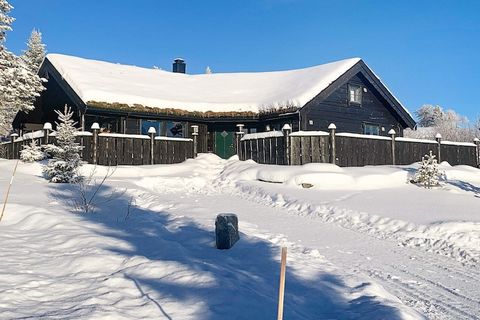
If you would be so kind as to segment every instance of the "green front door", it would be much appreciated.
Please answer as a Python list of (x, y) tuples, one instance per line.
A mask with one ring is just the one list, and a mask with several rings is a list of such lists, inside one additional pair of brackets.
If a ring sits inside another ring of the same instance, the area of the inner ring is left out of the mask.
[(234, 132), (220, 131), (222, 132), (215, 132), (215, 153), (220, 157), (224, 159), (227, 159), (234, 155), (235, 155), (234, 136)]

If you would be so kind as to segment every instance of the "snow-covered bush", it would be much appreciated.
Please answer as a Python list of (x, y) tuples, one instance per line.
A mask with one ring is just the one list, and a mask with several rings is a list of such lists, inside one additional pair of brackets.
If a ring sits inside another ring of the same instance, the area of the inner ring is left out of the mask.
[(78, 168), (81, 164), (80, 154), (79, 154), (83, 147), (75, 142), (75, 133), (77, 130), (75, 127), (76, 122), (72, 120), (73, 113), (69, 107), (65, 106), (64, 112), (56, 111), (58, 115), (59, 121), (57, 124), (56, 141), (56, 145), (48, 145), (47, 149), (53, 155), (53, 159), (49, 160), (48, 164), (43, 169), (45, 175), (50, 182), (61, 183), (75, 183), (82, 179), (78, 172)]
[(425, 155), (422, 159), (421, 165), (418, 169), (416, 173), (414, 178), (414, 182), (422, 185), (427, 188), (431, 188), (433, 186), (438, 186), (441, 176), (439, 169), (438, 162), (435, 155), (430, 151), (428, 155)]
[(37, 143), (36, 139), (32, 139), (32, 141), (28, 144), (23, 146), (23, 148), (20, 152), (20, 159), (24, 162), (32, 162), (39, 161), (45, 159), (46, 156), (42, 149)]

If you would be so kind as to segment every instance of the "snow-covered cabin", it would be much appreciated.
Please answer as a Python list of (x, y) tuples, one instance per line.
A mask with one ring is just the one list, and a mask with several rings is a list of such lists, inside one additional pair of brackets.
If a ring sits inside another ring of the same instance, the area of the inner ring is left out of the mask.
[(287, 71), (196, 74), (186, 74), (185, 62), (181, 59), (175, 59), (172, 72), (113, 63), (57, 54), (48, 54), (38, 73), (47, 80), (46, 89), (37, 101), (35, 110), (27, 114), (19, 113), (14, 122), (14, 128), (22, 130), (37, 130), (46, 122), (54, 123), (56, 118), (55, 110), (67, 104), (75, 108), (79, 125), (88, 130), (93, 122), (98, 122), (105, 131), (133, 134), (146, 133), (150, 127), (155, 127), (159, 135), (189, 137), (192, 132), (192, 125), (199, 125), (199, 152), (214, 152), (224, 157), (230, 156), (234, 151), (234, 134), (237, 124), (244, 124), (246, 132), (258, 132), (281, 129), (284, 124), (290, 124), (294, 130), (327, 130), (329, 123), (335, 123), (340, 132), (386, 135), (392, 127), (402, 136), (403, 129), (416, 126), (413, 118), (391, 92), (361, 59), (355, 58), (342, 60), (307, 68)]

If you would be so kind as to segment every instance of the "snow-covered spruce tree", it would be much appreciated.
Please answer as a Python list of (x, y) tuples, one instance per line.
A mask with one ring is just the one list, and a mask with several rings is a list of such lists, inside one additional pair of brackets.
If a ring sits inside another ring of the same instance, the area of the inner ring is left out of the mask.
[(42, 43), (42, 35), (40, 31), (33, 29), (31, 33), (30, 37), (27, 43), (27, 48), (21, 57), (25, 64), (29, 66), (31, 70), (37, 72), (39, 69), (45, 57), (46, 53), (46, 45)]
[(50, 182), (59, 183), (74, 183), (80, 181), (81, 177), (78, 172), (78, 168), (81, 164), (80, 154), (79, 154), (83, 147), (75, 142), (75, 133), (77, 129), (75, 126), (76, 122), (72, 121), (73, 113), (69, 107), (65, 106), (64, 112), (57, 111), (59, 122), (57, 122), (56, 141), (56, 145), (48, 145), (48, 150), (52, 153), (53, 157), (44, 168), (44, 174)]
[(34, 162), (39, 161), (45, 159), (45, 154), (37, 143), (36, 139), (32, 139), (32, 141), (28, 144), (23, 146), (23, 150), (20, 151), (20, 159), (24, 162)]
[(439, 181), (441, 176), (438, 165), (438, 162), (435, 155), (430, 151), (428, 155), (425, 155), (422, 159), (421, 165), (417, 171), (414, 178), (415, 182), (423, 185), (424, 187), (428, 188), (439, 185)]
[(37, 74), (37, 70), (33, 70), (21, 59), (8, 50), (5, 45), (6, 33), (12, 30), (11, 25), (14, 19), (8, 15), (13, 7), (6, 0), (0, 0), (0, 134), (7, 134), (11, 128), (11, 124), (16, 114), (20, 111), (28, 112), (34, 108), (33, 104), (36, 98), (44, 88), (42, 84), (42, 80)]

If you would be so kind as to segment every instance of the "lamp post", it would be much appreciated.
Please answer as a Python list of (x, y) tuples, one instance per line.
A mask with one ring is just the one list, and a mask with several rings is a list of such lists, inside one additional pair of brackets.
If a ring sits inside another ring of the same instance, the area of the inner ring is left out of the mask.
[(156, 129), (153, 127), (149, 127), (148, 132), (148, 134), (150, 138), (150, 164), (153, 165), (154, 163), (154, 146), (156, 133)]
[(45, 122), (43, 127), (44, 133), (44, 144), (48, 144), (49, 142), (49, 132), (52, 131), (52, 124), (49, 122)]
[(100, 128), (99, 124), (96, 122), (94, 122), (91, 127), (92, 132), (93, 130), (93, 136), (92, 134), (93, 140), (93, 149), (92, 160), (93, 164), (97, 164), (97, 160), (98, 156), (97, 154), (98, 144), (98, 135)]
[(193, 125), (191, 126), (192, 130), (193, 146), (193, 157), (196, 158), (198, 153), (198, 134), (199, 126), (197, 125)]

